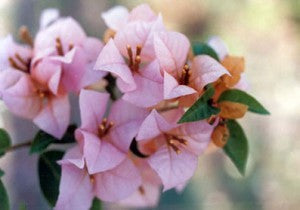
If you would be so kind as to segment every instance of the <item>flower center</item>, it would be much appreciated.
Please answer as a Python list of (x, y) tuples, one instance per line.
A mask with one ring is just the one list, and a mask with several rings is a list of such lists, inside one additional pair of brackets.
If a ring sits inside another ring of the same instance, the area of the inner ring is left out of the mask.
[[(64, 52), (62, 43), (60, 38), (58, 36), (55, 41), (56, 41), (56, 50), (58, 55), (60, 56), (64, 56), (65, 54)], [(74, 46), (71, 42), (69, 45), (69, 47), (68, 51), (72, 50)]]
[(191, 75), (190, 67), (186, 64), (186, 66), (185, 64), (182, 70), (182, 72), (179, 83), (181, 84), (179, 85), (187, 85), (189, 84), (189, 80)]
[(128, 65), (132, 72), (138, 72), (139, 68), (139, 64), (141, 63), (141, 58), (140, 54), (141, 54), (142, 47), (141, 45), (137, 45), (136, 50), (135, 58), (134, 58), (132, 49), (130, 45), (127, 45), (127, 51), (128, 55), (129, 63)]
[(26, 43), (32, 47), (33, 47), (33, 41), (32, 36), (31, 36), (29, 31), (27, 27), (26, 26), (22, 26), (21, 28), (20, 26), (19, 32), (19, 36), (21, 40), (25, 43)]
[(29, 73), (30, 71), (31, 59), (29, 59), (25, 60), (25, 59), (21, 57), (19, 53), (14, 53), (16, 54), (12, 57), (9, 57), (8, 59), (11, 67), (12, 67), (18, 70), (22, 71), (26, 73)]
[(112, 122), (108, 122), (107, 118), (104, 118), (100, 124), (99, 123), (98, 130), (98, 136), (101, 138), (105, 136), (110, 130), (114, 125), (114, 123)]
[(166, 139), (167, 145), (173, 149), (178, 155), (179, 153), (180, 155), (181, 151), (179, 148), (180, 145), (186, 145), (188, 144), (187, 140), (184, 139), (177, 136), (168, 134), (164, 134)]
[(141, 195), (145, 195), (145, 190), (143, 186), (140, 186), (139, 185), (138, 190)]

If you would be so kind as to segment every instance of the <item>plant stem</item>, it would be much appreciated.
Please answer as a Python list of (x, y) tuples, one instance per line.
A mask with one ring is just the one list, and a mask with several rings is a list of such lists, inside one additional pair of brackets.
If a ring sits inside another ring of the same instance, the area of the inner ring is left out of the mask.
[(20, 148), (31, 146), (32, 142), (32, 140), (31, 140), (18, 144), (14, 145), (6, 149), (6, 152), (8, 152), (16, 150)]

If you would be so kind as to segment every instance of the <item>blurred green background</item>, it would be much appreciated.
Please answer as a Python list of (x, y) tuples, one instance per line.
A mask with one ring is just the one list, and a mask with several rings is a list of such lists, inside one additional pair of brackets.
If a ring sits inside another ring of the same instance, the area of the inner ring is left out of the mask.
[[(120, 4), (132, 8), (139, 3), (148, 2), (156, 12), (161, 12), (169, 29), (177, 30), (185, 34), (193, 40), (205, 40), (212, 35), (218, 35), (228, 44), (231, 54), (246, 56), (246, 73), (251, 86), (250, 93), (256, 96), (273, 114), (267, 118), (249, 113), (241, 122), (249, 139), (250, 147), (250, 159), (248, 163), (246, 177), (241, 177), (228, 159), (221, 151), (207, 153), (200, 157), (199, 166), (197, 173), (182, 194), (178, 195), (173, 191), (169, 191), (163, 194), (157, 209), (165, 209), (242, 210), (246, 209), (268, 210), (287, 209), (296, 210), (300, 208), (300, 94), (300, 0), (205, 0), (157, 0), (147, 1), (133, 0), (129, 1), (103, 0), (0, 0), (0, 38), (11, 32), (16, 37), (18, 28), (22, 25), (27, 25), (34, 33), (38, 28), (40, 11), (49, 7), (59, 8), (63, 16), (72, 16), (80, 22), (88, 34), (101, 38), (106, 26), (100, 17), (100, 13), (115, 5)], [(0, 161), (0, 166), (6, 170), (4, 181), (10, 195), (12, 209), (18, 209), (20, 205), (26, 205), (29, 210), (49, 209), (45, 201), (41, 196), (36, 177), (36, 157), (27, 157), (26, 148), (8, 155)], [(0, 108), (1, 119), (0, 127), (4, 127), (13, 132), (14, 142), (19, 142), (31, 137), (35, 129), (28, 121), (10, 117), (1, 101)], [(120, 209), (120, 207), (106, 204), (105, 209)]]

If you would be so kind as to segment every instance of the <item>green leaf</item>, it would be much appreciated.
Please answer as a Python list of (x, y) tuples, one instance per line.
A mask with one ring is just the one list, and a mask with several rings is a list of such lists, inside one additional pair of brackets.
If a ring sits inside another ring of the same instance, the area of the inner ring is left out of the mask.
[(8, 210), (10, 209), (9, 204), (9, 202), (8, 195), (4, 186), (1, 180), (0, 181), (0, 209), (3, 210)]
[(30, 154), (36, 153), (40, 153), (47, 149), (50, 144), (62, 144), (71, 143), (75, 142), (75, 138), (74, 133), (77, 127), (75, 126), (77, 125), (70, 125), (61, 140), (58, 139), (45, 132), (40, 130), (36, 135), (33, 141), (33, 143), (30, 149)]
[(6, 173), (4, 171), (0, 169), (0, 178)]
[(244, 132), (241, 126), (234, 120), (228, 120), (227, 125), (229, 132), (230, 135), (227, 143), (224, 147), (223, 150), (232, 161), (237, 168), (239, 172), (243, 175), (245, 174), (246, 165), (248, 156), (248, 142)]
[(57, 163), (58, 160), (61, 160), (64, 154), (62, 151), (52, 150), (54, 151), (48, 151), (40, 155), (38, 162), (38, 168), (39, 180), (40, 186), (44, 196), (51, 206), (54, 206), (58, 197), (59, 191), (59, 185), (61, 174), (61, 168)]
[(208, 102), (214, 94), (215, 91), (213, 87), (211, 86), (208, 87), (208, 88), (200, 98), (187, 110), (181, 118), (178, 123), (191, 122), (197, 121), (209, 118), (210, 116), (218, 114), (220, 111), (218, 108), (214, 107), (211, 106)]
[(96, 197), (93, 199), (92, 208), (91, 206), (90, 210), (101, 210), (102, 208), (101, 201), (97, 198)]
[(55, 142), (56, 138), (50, 135), (45, 132), (40, 130), (36, 135), (34, 138), (32, 145), (30, 149), (30, 154), (37, 153), (39, 153), (45, 150), (50, 144)]
[(192, 46), (194, 54), (195, 55), (208, 55), (213, 58), (217, 60), (218, 62), (219, 60), (217, 53), (214, 51), (215, 50), (208, 45), (209, 44), (199, 42), (195, 42), (195, 44), (194, 42)]
[(236, 89), (232, 89), (230, 90), (224, 91), (221, 95), (218, 101), (219, 102), (225, 101), (229, 101), (239, 103), (244, 104), (248, 106), (248, 110), (255, 113), (267, 115), (270, 114), (256, 99), (247, 93), (243, 91)]
[(0, 157), (4, 155), (6, 150), (11, 146), (11, 140), (9, 135), (4, 129), (0, 128)]

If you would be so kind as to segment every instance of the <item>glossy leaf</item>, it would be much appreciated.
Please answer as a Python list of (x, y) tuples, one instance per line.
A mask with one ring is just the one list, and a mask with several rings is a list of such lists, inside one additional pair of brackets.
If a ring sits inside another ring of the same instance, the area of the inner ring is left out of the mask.
[(4, 129), (0, 128), (0, 157), (4, 155), (5, 151), (11, 146), (11, 140), (9, 135)]
[(75, 140), (74, 133), (77, 127), (74, 125), (70, 125), (61, 140), (58, 139), (45, 132), (40, 130), (36, 135), (33, 141), (32, 145), (30, 149), (30, 154), (37, 153), (43, 152), (46, 148), (47, 149), (50, 144), (60, 144), (71, 143), (75, 142)]
[(90, 210), (101, 210), (102, 208), (101, 201), (97, 198), (96, 197), (93, 199), (92, 208), (91, 206)]
[(243, 91), (236, 89), (231, 89), (233, 90), (228, 90), (223, 92), (220, 97), (218, 101), (219, 102), (225, 101), (229, 101), (239, 103), (244, 104), (248, 106), (248, 110), (255, 113), (267, 115), (268, 114), (270, 114), (256, 99), (247, 93)]
[(227, 143), (224, 147), (223, 150), (232, 161), (237, 168), (239, 172), (243, 175), (245, 174), (246, 165), (248, 157), (248, 142), (244, 132), (241, 126), (234, 120), (230, 120), (227, 122), (227, 126), (229, 130), (229, 135), (230, 135)]
[(38, 162), (38, 168), (39, 180), (40, 186), (44, 196), (51, 206), (54, 206), (58, 197), (59, 191), (59, 185), (61, 174), (61, 168), (57, 163), (58, 160), (61, 160), (64, 154), (62, 151), (52, 150), (54, 151), (48, 151), (40, 155)]
[(214, 51), (215, 50), (208, 45), (209, 44), (198, 42), (193, 43), (193, 46), (192, 46), (195, 57), (197, 55), (208, 55), (213, 58), (217, 60), (218, 62), (219, 60), (217, 53)]
[(10, 210), (9, 203), (8, 195), (4, 185), (0, 179), (0, 209), (3, 210)]
[(181, 118), (178, 123), (191, 122), (198, 121), (209, 118), (210, 116), (218, 114), (220, 111), (221, 110), (217, 108), (210, 105), (209, 102), (209, 101), (214, 94), (215, 91), (213, 87), (211, 86), (208, 87), (208, 88), (200, 98), (187, 110)]

